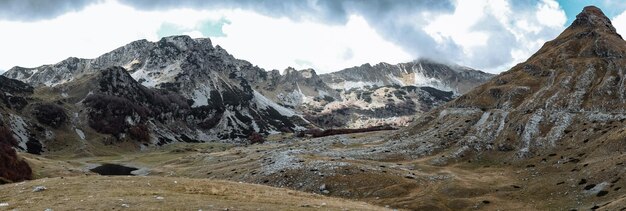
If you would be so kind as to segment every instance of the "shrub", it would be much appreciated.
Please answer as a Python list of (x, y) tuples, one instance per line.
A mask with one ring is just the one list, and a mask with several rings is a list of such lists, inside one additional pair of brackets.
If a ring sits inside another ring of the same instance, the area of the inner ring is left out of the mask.
[(148, 111), (127, 99), (115, 96), (94, 94), (86, 98), (84, 102), (90, 108), (89, 117), (89, 126), (100, 133), (115, 135), (126, 132), (126, 130), (129, 126), (126, 120), (127, 116), (139, 115), (143, 120), (147, 115)]
[(62, 125), (66, 122), (68, 118), (63, 108), (55, 104), (51, 104), (45, 103), (47, 104), (39, 104), (35, 106), (33, 114), (40, 123), (56, 128), (60, 127)]
[(150, 134), (149, 130), (146, 125), (142, 124), (138, 124), (140, 125), (136, 125), (129, 128), (128, 132), (131, 138), (143, 142), (149, 142), (150, 140)]
[(32, 171), (30, 167), (27, 162), (23, 160), (18, 158), (17, 154), (12, 147), (17, 144), (10, 131), (5, 126), (0, 126), (0, 184), (4, 182), (15, 182), (32, 179)]
[(251, 144), (261, 144), (265, 142), (265, 141), (264, 137), (260, 134), (256, 132), (253, 132), (248, 138)]

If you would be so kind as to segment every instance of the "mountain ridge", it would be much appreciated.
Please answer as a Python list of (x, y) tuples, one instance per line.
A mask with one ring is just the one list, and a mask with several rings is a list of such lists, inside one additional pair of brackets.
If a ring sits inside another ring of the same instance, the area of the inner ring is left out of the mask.
[[(266, 71), (244, 60), (237, 59), (218, 45), (214, 47), (209, 37), (193, 39), (184, 35), (163, 38), (156, 42), (137, 40), (93, 59), (82, 59), (71, 57), (58, 63), (34, 68), (14, 67), (2, 75), (24, 81), (36, 87), (43, 86), (53, 87), (71, 82), (82, 75), (91, 74), (107, 67), (116, 66), (125, 68), (134, 79), (144, 86), (176, 92), (193, 101), (192, 108), (207, 106), (219, 113), (223, 112), (222, 106), (230, 107), (228, 113), (239, 112), (241, 103), (269, 105), (278, 111), (284, 111), (271, 116), (282, 116), (300, 123), (296, 124), (289, 123), (286, 129), (276, 125), (271, 131), (292, 131), (297, 128), (318, 127), (326, 128), (341, 124), (350, 128), (368, 127), (388, 124), (402, 127), (412, 121), (414, 114), (419, 114), (432, 107), (450, 99), (449, 97), (435, 97), (425, 90), (415, 92), (411, 86), (439, 86), (439, 89), (456, 90), (457, 85), (463, 90), (481, 83), (492, 75), (465, 68), (437, 63), (429, 60), (420, 60), (412, 64), (427, 68), (402, 75), (397, 75), (396, 66), (381, 70), (352, 69), (365, 78), (382, 77), (387, 81), (379, 84), (364, 81), (376, 86), (348, 87), (330, 82), (326, 78), (337, 80), (353, 80), (350, 74), (337, 75), (342, 72), (318, 75), (313, 69), (297, 70), (288, 67), (282, 73), (278, 70)], [(403, 77), (416, 81), (426, 81), (422, 83), (403, 83), (389, 82), (389, 78), (397, 79)], [(394, 112), (385, 115), (378, 115), (370, 110), (385, 106)], [(364, 105), (371, 102), (371, 93), (379, 93), (380, 97), (375, 97), (380, 105), (375, 108)], [(223, 103), (216, 105), (209, 103), (210, 99), (215, 99), (219, 95)], [(242, 125), (235, 130), (251, 132), (250, 128)], [(338, 120), (328, 120), (327, 115), (339, 115)], [(319, 123), (311, 125), (306, 118)], [(268, 133), (268, 131), (259, 131), (251, 124), (256, 132)], [(350, 110), (360, 114), (346, 114)], [(385, 119), (396, 116), (402, 117), (389, 120)], [(464, 75), (463, 71), (475, 74)], [(445, 74), (440, 80), (436, 77)], [(275, 102), (268, 104), (266, 99)], [(435, 96), (444, 96), (442, 92)], [(253, 108), (259, 105), (248, 105)], [(315, 114), (324, 111), (322, 115)]]

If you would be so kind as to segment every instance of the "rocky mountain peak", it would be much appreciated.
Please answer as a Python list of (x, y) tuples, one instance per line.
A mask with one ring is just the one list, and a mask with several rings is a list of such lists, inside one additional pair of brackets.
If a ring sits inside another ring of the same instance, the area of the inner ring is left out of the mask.
[(318, 76), (315, 70), (310, 68), (307, 69), (297, 70), (296, 69), (292, 67), (288, 67), (283, 71), (283, 75), (288, 78), (306, 78), (304, 79), (313, 78), (318, 78)]
[(194, 47), (209, 48), (213, 48), (212, 44), (209, 38), (198, 39), (194, 39), (189, 36), (185, 35), (178, 35), (174, 36), (164, 37), (157, 43), (166, 43), (171, 44), (175, 46), (179, 49), (183, 51), (189, 50), (190, 49), (194, 49)]
[(564, 31), (555, 39), (544, 44), (545, 45), (526, 62), (541, 66), (550, 65), (561, 66), (570, 59), (589, 58), (599, 58), (610, 59), (623, 58), (626, 53), (626, 46), (623, 39), (612, 25), (610, 20), (605, 16), (599, 8), (593, 6), (589, 6), (584, 8), (582, 12), (577, 15), (577, 19)]
[(612, 32), (616, 34), (616, 31), (611, 22), (609, 18), (598, 8), (594, 6), (588, 6), (583, 9), (583, 11), (576, 16), (576, 18), (571, 25), (571, 27), (585, 27), (602, 28), (607, 29)]

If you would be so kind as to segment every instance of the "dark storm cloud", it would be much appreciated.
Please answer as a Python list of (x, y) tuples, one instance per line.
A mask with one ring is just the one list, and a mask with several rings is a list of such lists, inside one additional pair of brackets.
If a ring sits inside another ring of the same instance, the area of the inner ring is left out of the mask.
[(29, 21), (33, 21), (51, 18), (73, 11), (79, 10), (90, 4), (97, 3), (101, 0), (0, 0), (0, 20)]
[(119, 0), (121, 2), (139, 9), (149, 10), (160, 9), (183, 8), (193, 8), (216, 9), (224, 8), (237, 9), (247, 9), (254, 10), (268, 16), (281, 17), (288, 17), (296, 20), (304, 18), (308, 18), (338, 23), (345, 22), (351, 13), (357, 13), (364, 16), (376, 17), (381, 16), (387, 16), (394, 13), (398, 15), (423, 11), (432, 11), (436, 12), (442, 10), (452, 11), (454, 7), (450, 1), (446, 0), (373, 0), (366, 1), (360, 0), (250, 0), (190, 0), (186, 1), (168, 0)]

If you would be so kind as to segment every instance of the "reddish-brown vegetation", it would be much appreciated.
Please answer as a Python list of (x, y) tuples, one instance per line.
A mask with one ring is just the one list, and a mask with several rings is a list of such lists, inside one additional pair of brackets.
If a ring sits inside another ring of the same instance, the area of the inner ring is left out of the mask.
[(23, 159), (19, 159), (15, 151), (12, 147), (16, 145), (17, 143), (13, 137), (9, 129), (3, 126), (0, 126), (0, 183), (21, 181), (25, 180), (32, 179), (32, 171), (29, 165)]
[(49, 103), (40, 104), (35, 106), (33, 114), (40, 123), (57, 128), (66, 122), (68, 118), (63, 108), (55, 104)]
[(251, 144), (257, 144), (255, 143), (261, 144), (265, 142), (265, 141), (264, 137), (261, 134), (254, 132), (248, 137), (248, 141), (249, 140)]
[(143, 124), (138, 124), (140, 125), (136, 125), (129, 128), (128, 132), (131, 138), (132, 138), (141, 142), (146, 142), (146, 143), (150, 141), (150, 132), (147, 127), (147, 126)]

